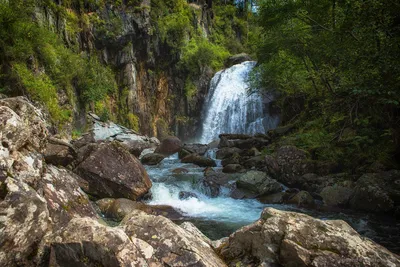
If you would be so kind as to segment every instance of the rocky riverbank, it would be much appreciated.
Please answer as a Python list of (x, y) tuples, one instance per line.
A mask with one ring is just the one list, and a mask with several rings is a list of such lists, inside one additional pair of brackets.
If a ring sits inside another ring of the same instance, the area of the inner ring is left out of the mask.
[[(150, 162), (155, 164), (163, 157), (180, 151), (182, 160), (202, 166), (215, 166), (220, 163), (205, 156), (210, 147), (202, 145), (183, 145), (178, 138), (168, 138), (159, 144), (158, 140), (140, 135), (117, 125), (101, 122), (92, 114), (93, 125), (88, 133), (73, 142), (49, 135), (46, 122), (41, 112), (23, 97), (0, 99), (0, 266), (250, 266), (400, 266), (400, 258), (383, 247), (361, 236), (343, 221), (323, 221), (301, 214), (266, 208), (258, 221), (235, 232), (229, 237), (216, 242), (208, 239), (193, 225), (187, 222), (179, 226), (170, 220), (185, 220), (185, 215), (169, 207), (163, 206), (149, 206), (138, 201), (152, 197), (148, 193), (152, 186), (147, 172), (138, 159), (142, 152), (156, 151), (158, 159)], [(292, 147), (283, 147), (269, 155), (262, 154), (262, 148), (271, 141), (269, 136), (225, 136), (221, 137), (218, 154), (226, 173), (217, 172), (209, 168), (204, 172), (206, 184), (217, 196), (227, 180), (232, 180), (232, 175), (239, 175), (232, 184), (232, 197), (241, 198), (255, 197), (262, 200), (275, 194), (294, 194), (290, 197), (282, 196), (301, 205), (312, 204), (321, 197), (327, 205), (337, 205), (335, 201), (360, 209), (371, 208), (373, 212), (382, 211), (391, 212), (398, 208), (396, 191), (397, 171), (377, 173), (354, 178), (347, 176), (333, 176), (332, 180), (321, 178), (327, 168), (310, 161), (306, 153)], [(103, 214), (123, 221), (112, 228), (103, 219)], [(365, 191), (372, 200), (371, 205), (365, 205)], [(282, 184), (301, 190), (285, 188)], [(185, 170), (176, 170), (179, 174)]]

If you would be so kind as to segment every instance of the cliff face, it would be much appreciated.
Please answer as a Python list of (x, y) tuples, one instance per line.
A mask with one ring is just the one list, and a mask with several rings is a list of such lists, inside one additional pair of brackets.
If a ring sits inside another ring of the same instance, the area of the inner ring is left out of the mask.
[[(110, 67), (113, 71), (118, 87), (118, 93), (108, 99), (107, 104), (112, 112), (120, 117), (129, 114), (135, 114), (139, 121), (139, 132), (160, 138), (169, 134), (174, 134), (184, 139), (194, 135), (198, 127), (202, 104), (208, 88), (208, 84), (214, 72), (209, 68), (202, 68), (201, 73), (193, 82), (196, 87), (195, 93), (188, 97), (184, 92), (186, 75), (178, 66), (181, 53), (173, 51), (171, 47), (163, 41), (157, 29), (156, 22), (151, 19), (152, 3), (148, 0), (143, 0), (140, 4), (130, 7), (123, 5), (83, 6), (65, 10), (68, 16), (63, 16), (54, 11), (54, 7), (43, 6), (36, 8), (36, 18), (43, 26), (47, 27), (62, 37), (67, 46), (77, 48), (81, 53), (85, 53), (92, 57), (99, 57), (101, 63)], [(192, 7), (193, 27), (201, 29), (206, 34), (208, 20), (197, 17), (202, 12), (195, 12), (197, 7)], [(75, 126), (82, 127), (85, 123), (84, 118), (85, 108), (76, 103), (73, 108), (75, 112)], [(61, 4), (56, 2), (56, 6), (61, 7)], [(81, 93), (76, 91), (77, 96)]]

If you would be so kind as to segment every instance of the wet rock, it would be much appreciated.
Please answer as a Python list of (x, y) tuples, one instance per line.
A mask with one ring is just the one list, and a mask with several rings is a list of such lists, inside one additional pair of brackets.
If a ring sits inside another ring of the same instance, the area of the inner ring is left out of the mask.
[(202, 144), (184, 144), (183, 149), (187, 151), (192, 154), (195, 153), (201, 156), (204, 156), (208, 149), (208, 145)]
[(235, 180), (236, 177), (233, 177), (227, 174), (223, 173), (217, 172), (211, 169), (204, 171), (204, 175), (203, 184), (208, 190), (207, 194), (211, 197), (217, 197), (220, 193), (222, 187), (231, 188), (233, 187), (230, 183), (230, 182)]
[(232, 234), (220, 253), (229, 266), (264, 266), (322, 266), (337, 267), (372, 266), (400, 266), (400, 261), (399, 257), (377, 244), (368, 239), (362, 237), (346, 223), (340, 220), (326, 221), (319, 220), (303, 214), (281, 211), (270, 208), (266, 208), (261, 215), (261, 219), (251, 225), (244, 227)]
[(300, 191), (287, 201), (288, 204), (294, 204), (300, 207), (312, 207), (314, 204), (314, 200), (310, 193), (306, 191)]
[(216, 255), (210, 245), (171, 221), (164, 217), (149, 215), (140, 211), (134, 211), (122, 221), (121, 226), (128, 235), (138, 238), (146, 242), (154, 248), (154, 256), (167, 266), (212, 266), (219, 267), (226, 266), (224, 262)]
[(238, 148), (232, 147), (233, 148), (227, 147), (223, 148), (222, 148), (217, 151), (216, 156), (217, 159), (223, 159), (231, 157), (234, 153), (241, 154), (242, 152), (242, 150)]
[(157, 148), (155, 152), (158, 153), (163, 154), (167, 156), (174, 154), (180, 151), (182, 147), (182, 143), (180, 139), (179, 138), (174, 136), (169, 136), (171, 137), (166, 137), (166, 138), (162, 140), (161, 145)]
[(287, 197), (288, 193), (284, 192), (280, 192), (272, 194), (263, 196), (257, 199), (262, 203), (269, 204), (280, 204), (284, 203), (287, 199)]
[(152, 154), (147, 154), (142, 157), (141, 160), (142, 164), (147, 165), (156, 165), (162, 161), (162, 160), (166, 157), (162, 155), (157, 153), (150, 153)]
[(198, 199), (198, 197), (195, 193), (186, 191), (180, 191), (179, 194), (179, 199), (183, 200), (186, 199), (190, 198), (194, 198)]
[(215, 161), (209, 158), (204, 157), (197, 154), (192, 154), (187, 156), (180, 161), (183, 163), (192, 163), (197, 165), (201, 167), (216, 167), (216, 165)]
[(148, 243), (133, 236), (129, 237), (122, 229), (107, 227), (90, 218), (75, 218), (64, 228), (55, 234), (48, 240), (47, 247), (48, 252), (45, 256), (43, 260), (46, 266), (137, 266), (162, 266), (160, 262), (154, 257), (154, 250)]
[(261, 196), (276, 193), (282, 191), (283, 189), (282, 185), (275, 180), (269, 177), (265, 172), (255, 171), (249, 171), (243, 175), (237, 180), (236, 184), (238, 189), (247, 190), (254, 193), (259, 196)]
[(89, 191), (86, 193), (100, 197), (121, 197), (135, 200), (141, 197), (149, 190), (152, 185), (146, 171), (138, 159), (137, 159), (117, 143), (113, 142), (109, 143), (96, 144), (90, 151), (85, 159), (79, 164), (75, 170), (79, 175), (89, 183)]
[(354, 192), (352, 188), (339, 185), (336, 185), (332, 186), (328, 186), (323, 189), (320, 194), (323, 199), (324, 204), (328, 206), (330, 206), (347, 207), (350, 200)]
[(34, 265), (31, 260), (39, 246), (41, 240), (50, 227), (49, 212), (47, 208), (46, 202), (42, 197), (38, 195), (36, 191), (25, 183), (11, 178), (7, 178), (2, 181), (0, 179), (0, 186), (2, 189), (2, 198), (0, 204), (0, 266), (30, 266)]
[(239, 154), (243, 157), (256, 157), (261, 155), (261, 153), (257, 148), (253, 147), (253, 148), (245, 150), (240, 153)]
[(242, 165), (238, 164), (229, 164), (225, 166), (224, 166), (222, 171), (225, 173), (235, 173), (244, 171), (244, 169)]
[(70, 147), (64, 145), (58, 144), (48, 143), (46, 147), (46, 149), (44, 153), (44, 158), (46, 162), (46, 163), (58, 166), (66, 166), (73, 162), (74, 158), (75, 159), (74, 155), (74, 151), (72, 151)]
[(265, 166), (265, 157), (263, 156), (256, 156), (246, 160), (243, 164), (243, 166), (248, 169), (255, 168), (259, 169)]
[(351, 208), (359, 210), (374, 212), (387, 212), (393, 210), (395, 207), (400, 205), (400, 171), (394, 170), (392, 171), (377, 173), (365, 174), (357, 180), (354, 190), (354, 194), (350, 201)]
[(193, 153), (185, 149), (181, 149), (178, 154), (179, 159), (182, 159), (186, 157), (187, 156), (191, 155)]
[(231, 164), (241, 164), (242, 160), (239, 154), (237, 153), (232, 154), (230, 157), (228, 157), (222, 160), (221, 164), (223, 165), (221, 166), (225, 166)]
[(65, 169), (61, 169), (51, 165), (46, 167), (46, 172), (43, 178), (43, 195), (46, 201), (50, 216), (53, 223), (59, 227), (65, 226), (73, 217), (91, 217), (97, 219), (98, 217), (96, 212), (92, 206), (87, 195), (82, 190), (80, 187), (75, 174)]
[(237, 54), (230, 57), (226, 60), (225, 65), (226, 68), (230, 67), (234, 65), (242, 63), (246, 61), (250, 61), (252, 60), (250, 56), (248, 54), (244, 53), (239, 53), (241, 54)]
[(147, 213), (153, 215), (160, 215), (168, 218), (172, 220), (179, 220), (185, 217), (182, 214), (171, 206), (163, 205), (148, 205), (141, 202), (137, 202), (127, 199), (119, 198), (121, 199), (113, 199), (107, 198), (105, 199), (101, 199), (96, 202), (101, 212), (107, 217), (115, 220), (120, 221), (126, 216), (135, 210), (139, 210)]

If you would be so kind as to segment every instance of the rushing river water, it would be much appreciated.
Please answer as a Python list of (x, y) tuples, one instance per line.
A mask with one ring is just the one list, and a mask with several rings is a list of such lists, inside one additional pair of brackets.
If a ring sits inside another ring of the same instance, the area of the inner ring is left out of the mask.
[[(151, 191), (153, 197), (148, 204), (155, 204), (169, 205), (180, 211), (186, 216), (185, 220), (191, 221), (211, 239), (218, 239), (227, 236), (236, 230), (257, 220), (265, 207), (271, 207), (282, 210), (294, 211), (308, 214), (314, 217), (322, 219), (341, 219), (347, 222), (361, 234), (374, 240), (389, 249), (395, 252), (400, 252), (400, 223), (393, 219), (370, 214), (358, 213), (351, 211), (337, 211), (333, 212), (321, 211), (299, 208), (295, 205), (273, 204), (263, 204), (254, 199), (239, 200), (228, 197), (229, 189), (227, 188), (217, 197), (212, 198), (207, 194), (208, 190), (203, 185), (203, 168), (190, 164), (185, 164), (181, 163), (176, 154), (165, 159), (159, 164), (155, 166), (146, 166), (147, 171), (153, 182)], [(198, 198), (179, 199), (179, 193), (182, 191), (190, 192), (196, 194)], [(177, 174), (172, 172), (178, 168), (184, 168), (189, 172), (182, 174)], [(219, 166), (215, 171), (222, 171)], [(209, 153), (210, 156), (215, 153)]]

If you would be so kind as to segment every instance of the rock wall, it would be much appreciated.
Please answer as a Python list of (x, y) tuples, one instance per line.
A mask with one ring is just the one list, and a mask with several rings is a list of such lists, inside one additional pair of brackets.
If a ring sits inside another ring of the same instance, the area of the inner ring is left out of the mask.
[[(197, 88), (197, 93), (189, 99), (184, 92), (186, 74), (178, 69), (179, 53), (171, 53), (171, 49), (161, 38), (157, 32), (155, 22), (150, 19), (151, 5), (151, 0), (143, 0), (138, 7), (128, 7), (106, 4), (102, 7), (85, 6), (83, 11), (78, 9), (67, 11), (89, 17), (89, 24), (80, 26), (80, 32), (72, 36), (68, 31), (68, 21), (56, 13), (50, 6), (38, 7), (36, 11), (36, 19), (44, 26), (58, 33), (69, 47), (77, 46), (83, 53), (100, 58), (102, 62), (114, 71), (120, 94), (112, 100), (112, 111), (124, 110), (126, 114), (131, 113), (138, 116), (141, 133), (160, 138), (172, 134), (177, 135), (183, 139), (193, 135), (200, 123), (199, 119), (204, 98), (207, 93), (209, 81), (213, 75), (213, 71), (207, 68), (203, 69), (201, 74), (194, 83)], [(77, 128), (81, 128), (86, 124), (83, 107), (74, 102), (75, 122)], [(208, 29), (208, 20), (194, 19), (192, 23), (204, 30)], [(100, 25), (90, 18), (98, 16), (99, 20), (107, 23)], [(200, 14), (193, 11), (194, 18)], [(56, 5), (61, 7), (63, 5), (55, 1)]]

